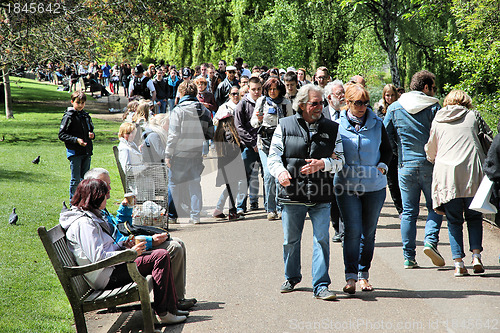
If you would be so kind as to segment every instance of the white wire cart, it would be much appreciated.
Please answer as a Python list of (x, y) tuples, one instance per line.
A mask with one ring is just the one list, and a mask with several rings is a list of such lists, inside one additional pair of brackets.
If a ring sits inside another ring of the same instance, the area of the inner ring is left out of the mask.
[(133, 224), (163, 227), (168, 228), (168, 170), (165, 164), (160, 163), (148, 164), (137, 166), (128, 166), (125, 171), (126, 179), (126, 190), (135, 194), (137, 201), (133, 213)]

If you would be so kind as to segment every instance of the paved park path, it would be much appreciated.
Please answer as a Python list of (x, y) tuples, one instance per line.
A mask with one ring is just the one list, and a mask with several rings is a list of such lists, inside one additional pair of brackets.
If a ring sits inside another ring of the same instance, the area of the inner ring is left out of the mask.
[[(282, 246), (283, 235), (280, 221), (268, 222), (263, 210), (248, 213), (245, 220), (233, 222), (220, 222), (206, 215), (198, 225), (187, 224), (187, 218), (170, 227), (172, 234), (183, 239), (187, 247), (187, 297), (196, 297), (198, 302), (185, 323), (157, 328), (165, 332), (500, 332), (500, 266), (498, 259), (500, 252), (500, 230), (485, 222), (483, 260), (486, 271), (484, 275), (455, 278), (447, 230), (444, 222), (439, 248), (446, 260), (446, 266), (437, 269), (423, 253), (424, 215), (418, 220), (417, 257), (421, 269), (404, 270), (398, 214), (388, 198), (382, 211), (377, 232), (375, 254), (372, 264), (370, 281), (376, 289), (372, 293), (359, 291), (351, 297), (343, 293), (344, 279), (341, 244), (331, 243), (330, 275), (332, 280), (331, 289), (337, 292), (338, 300), (331, 302), (314, 299), (311, 286), (312, 229), (310, 223), (306, 223), (302, 243), (302, 265), (303, 281), (297, 286), (298, 290), (288, 294), (279, 294), (279, 287), (284, 280), (283, 273)], [(142, 326), (141, 311), (133, 311), (112, 313), (91, 313), (87, 315), (89, 331), (93, 333), (124, 332), (139, 332)], [(211, 214), (222, 188), (215, 188), (215, 173), (208, 173), (202, 179), (204, 211)], [(469, 268), (471, 257), (469, 252), (465, 260)], [(209, 159), (207, 170), (214, 161)], [(426, 213), (422, 205), (421, 215)]]

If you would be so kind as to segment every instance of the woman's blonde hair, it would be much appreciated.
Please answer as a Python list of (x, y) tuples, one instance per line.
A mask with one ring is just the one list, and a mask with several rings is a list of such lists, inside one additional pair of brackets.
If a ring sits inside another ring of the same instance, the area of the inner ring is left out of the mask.
[(159, 135), (163, 143), (166, 144), (168, 136), (168, 130), (165, 130), (164, 126), (169, 122), (169, 113), (160, 113), (162, 114), (157, 114), (153, 117), (151, 117), (148, 123), (147, 128), (148, 128)]
[(383, 106), (383, 113), (385, 114), (389, 105), (387, 103), (385, 99), (385, 94), (390, 91), (392, 91), (394, 94), (396, 100), (398, 100), (398, 92), (396, 87), (392, 84), (389, 84), (385, 85), (382, 92)]
[(138, 107), (132, 118), (132, 121), (135, 122), (139, 121), (141, 119), (145, 119), (147, 122), (149, 119), (149, 112), (150, 108), (149, 103), (147, 103), (141, 102), (143, 103), (139, 103)]
[(461, 90), (453, 90), (445, 97), (443, 105), (444, 107), (448, 105), (460, 105), (465, 107), (469, 109), (472, 108), (472, 100), (471, 98), (465, 91)]
[(132, 101), (127, 104), (127, 109), (122, 116), (122, 120), (125, 120), (130, 113), (135, 113), (136, 110), (139, 104), (140, 103), (136, 100)]
[(136, 128), (136, 126), (132, 123), (128, 122), (125, 122), (120, 125), (118, 134), (119, 138), (123, 138), (125, 134), (129, 134), (133, 132)]

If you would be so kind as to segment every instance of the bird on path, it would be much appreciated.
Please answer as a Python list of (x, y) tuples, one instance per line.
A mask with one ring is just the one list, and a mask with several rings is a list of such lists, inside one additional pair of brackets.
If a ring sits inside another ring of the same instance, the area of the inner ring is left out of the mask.
[(13, 225), (17, 225), (16, 224), (18, 220), (18, 216), (15, 211), (17, 209), (14, 207), (11, 214), (10, 213), (9, 220), (9, 224)]
[(33, 164), (38, 164), (40, 161), (40, 155), (38, 156), (33, 160), (32, 161)]
[(61, 213), (64, 213), (70, 210), (67, 206), (65, 201), (62, 202), (63, 206), (61, 210)]

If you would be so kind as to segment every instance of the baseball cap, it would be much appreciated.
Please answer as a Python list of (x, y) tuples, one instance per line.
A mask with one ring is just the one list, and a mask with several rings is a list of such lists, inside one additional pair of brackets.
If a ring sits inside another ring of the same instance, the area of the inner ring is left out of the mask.
[(139, 64), (139, 65), (136, 66), (135, 70), (136, 74), (139, 74), (144, 72), (144, 70), (143, 66)]
[(182, 73), (183, 78), (186, 78), (191, 76), (191, 72), (189, 68), (183, 68)]
[(234, 66), (227, 66), (226, 69), (226, 71), (235, 71), (238, 69)]
[(293, 71), (291, 72), (297, 72), (295, 68), (293, 67), (289, 67), (287, 68), (287, 72)]

